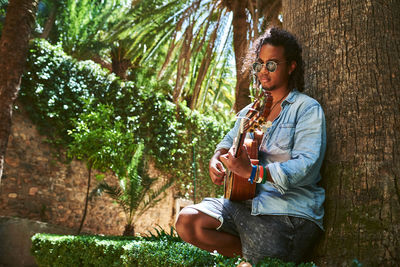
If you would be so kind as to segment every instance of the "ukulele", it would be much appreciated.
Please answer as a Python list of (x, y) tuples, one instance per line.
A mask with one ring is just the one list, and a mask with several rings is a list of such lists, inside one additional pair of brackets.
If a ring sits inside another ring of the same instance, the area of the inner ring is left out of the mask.
[[(252, 164), (257, 165), (258, 163), (258, 155), (259, 147), (264, 133), (260, 130), (260, 126), (264, 123), (270, 112), (273, 98), (270, 92), (262, 91), (253, 103), (246, 115), (242, 118), (240, 118), (240, 125), (238, 133), (233, 145), (235, 148), (235, 158), (240, 155), (241, 148), (244, 144), (246, 147)], [(249, 177), (242, 177), (228, 170), (224, 182), (224, 198), (235, 201), (241, 201), (255, 198), (256, 183), (249, 183)], [(247, 132), (253, 133), (253, 138), (246, 138)]]

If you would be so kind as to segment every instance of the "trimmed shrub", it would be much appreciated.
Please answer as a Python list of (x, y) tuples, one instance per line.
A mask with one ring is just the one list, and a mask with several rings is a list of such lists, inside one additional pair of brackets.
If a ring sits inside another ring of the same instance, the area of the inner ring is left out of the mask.
[[(47, 234), (37, 234), (32, 237), (32, 247), (31, 251), (39, 266), (97, 266), (95, 267), (123, 266), (213, 266), (216, 259), (223, 259), (220, 255), (214, 256), (189, 244), (164, 237), (160, 238), (156, 241), (152, 238), (124, 238), (110, 237), (88, 236), (62, 236)], [(232, 260), (227, 258), (225, 261)]]
[[(153, 266), (159, 267), (168, 266), (178, 267), (201, 266), (224, 266), (228, 267), (235, 266), (242, 261), (240, 258), (230, 258), (208, 252), (181, 241), (177, 237), (164, 235), (158, 238), (152, 237), (121, 237), (89, 236), (64, 236), (49, 234), (35, 234), (32, 238), (32, 244), (31, 253), (35, 258), (38, 265), (42, 267), (53, 266), (94, 266), (98, 267), (125, 266), (144, 266), (148, 267)], [(286, 263), (277, 259), (266, 258), (256, 266), (263, 267), (296, 267), (294, 263)], [(308, 267), (316, 266), (312, 263), (303, 263), (297, 266)]]

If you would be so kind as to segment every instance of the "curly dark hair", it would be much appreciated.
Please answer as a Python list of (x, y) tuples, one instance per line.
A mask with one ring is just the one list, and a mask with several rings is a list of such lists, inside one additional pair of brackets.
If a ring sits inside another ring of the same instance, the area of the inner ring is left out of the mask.
[(302, 56), (302, 49), (300, 44), (294, 35), (282, 29), (275, 27), (267, 29), (265, 33), (257, 39), (255, 41), (251, 49), (248, 53), (244, 61), (243, 71), (250, 70), (251, 66), (255, 61), (258, 57), (262, 46), (268, 44), (275, 46), (284, 46), (284, 54), (285, 58), (288, 62), (295, 61), (297, 65), (295, 69), (289, 77), (288, 87), (291, 91), (295, 88), (300, 91), (304, 91), (304, 64)]

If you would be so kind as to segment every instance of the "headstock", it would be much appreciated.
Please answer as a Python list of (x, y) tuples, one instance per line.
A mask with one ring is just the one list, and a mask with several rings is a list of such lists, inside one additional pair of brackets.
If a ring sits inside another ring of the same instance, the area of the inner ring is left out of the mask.
[(241, 133), (249, 132), (253, 132), (261, 127), (261, 126), (266, 120), (271, 110), (273, 99), (271, 93), (266, 91), (262, 91), (258, 97), (257, 97), (252, 106), (247, 113), (246, 116), (242, 118), (240, 128)]

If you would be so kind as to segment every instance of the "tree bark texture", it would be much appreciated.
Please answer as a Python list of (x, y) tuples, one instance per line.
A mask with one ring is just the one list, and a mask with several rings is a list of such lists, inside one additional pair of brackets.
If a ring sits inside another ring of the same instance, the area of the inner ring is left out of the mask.
[(30, 33), (35, 19), (38, 2), (37, 0), (10, 0), (8, 6), (1, 39), (0, 42), (0, 185), (1, 180), (5, 155), (7, 145), (10, 132), (12, 115), (12, 110), (14, 102), (17, 97), (20, 85), (21, 78), (26, 59), (28, 49)]
[(235, 0), (233, 3), (233, 18), (232, 22), (233, 26), (233, 43), (235, 55), (236, 65), (236, 73), (237, 81), (235, 91), (235, 104), (234, 108), (236, 112), (240, 111), (243, 108), (250, 103), (250, 93), (249, 89), (250, 83), (249, 77), (249, 73), (247, 70), (244, 74), (242, 71), (243, 61), (246, 55), (248, 48), (248, 32), (249, 26), (247, 20), (247, 16), (246, 11), (247, 1)]
[(328, 145), (322, 172), (322, 184), (326, 191), (325, 214), (325, 233), (314, 254), (314, 260), (321, 266), (348, 266), (355, 258), (365, 266), (396, 266), (400, 260), (400, 89), (400, 2), (395, 0), (380, 1), (364, 0), (359, 1), (329, 0), (313, 0), (309, 1), (283, 0), (283, 27), (295, 34), (303, 45), (303, 54), (305, 62), (305, 74), (306, 92), (318, 100), (323, 106), (327, 122), (327, 135)]

